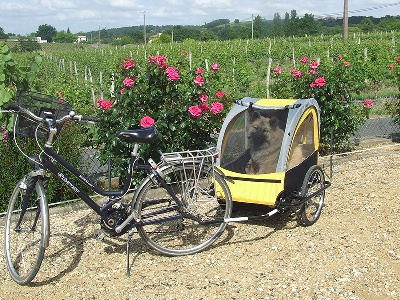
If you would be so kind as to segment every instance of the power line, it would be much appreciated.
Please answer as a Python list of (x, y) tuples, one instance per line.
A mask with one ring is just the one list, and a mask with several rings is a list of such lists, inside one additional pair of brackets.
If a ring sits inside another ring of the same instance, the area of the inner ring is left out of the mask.
[[(385, 4), (373, 7), (358, 9), (349, 11), (348, 13), (351, 14), (364, 12), (376, 10), (393, 6), (400, 5), (400, 2), (396, 2), (396, 3)], [(315, 16), (316, 17), (321, 17), (319, 18), (327, 17), (338, 16), (342, 16), (343, 14), (343, 12), (337, 12), (339, 13), (334, 13), (326, 14)]]

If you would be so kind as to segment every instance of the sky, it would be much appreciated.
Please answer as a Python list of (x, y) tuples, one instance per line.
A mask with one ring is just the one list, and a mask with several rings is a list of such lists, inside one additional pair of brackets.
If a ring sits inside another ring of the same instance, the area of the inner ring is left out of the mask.
[[(242, 21), (249, 20), (258, 15), (268, 20), (272, 20), (275, 13), (279, 13), (283, 20), (286, 13), (295, 10), (300, 18), (307, 13), (316, 16), (328, 16), (339, 17), (343, 15), (344, 2), (333, 0), (305, 0), (301, 1), (283, 0), (192, 0), (188, 1), (180, 0), (96, 0), (92, 1), (76, 0), (0, 0), (0, 27), (7, 33), (26, 35), (38, 30), (39, 25), (46, 24), (53, 26), (58, 31), (70, 29), (72, 33), (86, 32), (95, 30), (145, 25), (201, 25), (219, 19), (228, 19), (232, 22), (236, 19)], [(349, 16), (367, 16), (382, 17), (386, 15), (400, 16), (400, 0), (348, 0)]]

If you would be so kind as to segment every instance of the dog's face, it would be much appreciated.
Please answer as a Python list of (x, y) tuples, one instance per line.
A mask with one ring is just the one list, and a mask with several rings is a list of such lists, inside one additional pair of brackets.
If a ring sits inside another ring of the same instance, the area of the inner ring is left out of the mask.
[(269, 148), (275, 148), (276, 146), (280, 147), (282, 140), (283, 131), (279, 127), (279, 120), (275, 117), (270, 118), (261, 116), (257, 116), (257, 117), (253, 119), (248, 130), (249, 148), (253, 150), (259, 150), (264, 149), (268, 151)]

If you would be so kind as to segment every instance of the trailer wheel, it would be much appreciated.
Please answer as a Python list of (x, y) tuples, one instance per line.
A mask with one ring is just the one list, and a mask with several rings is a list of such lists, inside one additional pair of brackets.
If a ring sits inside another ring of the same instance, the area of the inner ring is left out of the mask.
[[(324, 204), (325, 194), (325, 190), (322, 190), (320, 193), (311, 198), (306, 202), (302, 205), (299, 211), (298, 220), (299, 224), (303, 226), (309, 226), (313, 224), (317, 221), (321, 214), (322, 209)], [(307, 172), (304, 179), (301, 189), (301, 195), (306, 196), (316, 192), (324, 187), (325, 177), (322, 169), (320, 166), (314, 165)]]

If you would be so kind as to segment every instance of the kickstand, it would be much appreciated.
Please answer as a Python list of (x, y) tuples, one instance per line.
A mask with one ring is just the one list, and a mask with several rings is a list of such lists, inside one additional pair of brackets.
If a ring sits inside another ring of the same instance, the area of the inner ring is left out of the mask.
[(126, 262), (127, 262), (126, 266), (127, 268), (126, 273), (127, 277), (130, 277), (130, 265), (129, 256), (130, 252), (129, 247), (133, 234), (133, 230), (130, 230), (128, 233), (128, 237), (126, 247)]

